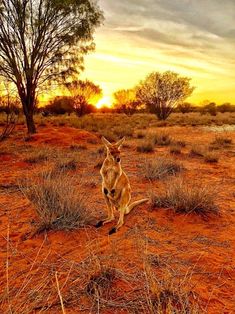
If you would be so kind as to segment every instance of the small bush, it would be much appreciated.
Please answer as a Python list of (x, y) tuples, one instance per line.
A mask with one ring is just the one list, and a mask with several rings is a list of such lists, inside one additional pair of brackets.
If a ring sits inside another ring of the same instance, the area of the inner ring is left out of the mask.
[(169, 175), (174, 175), (184, 169), (182, 165), (174, 160), (166, 157), (158, 157), (158, 158), (147, 161), (144, 164), (142, 170), (145, 178), (152, 180), (161, 179)]
[(137, 139), (141, 139), (145, 138), (146, 134), (145, 132), (141, 131), (137, 131), (136, 136)]
[(176, 178), (175, 180), (166, 183), (165, 192), (161, 194), (152, 194), (151, 199), (152, 208), (158, 207), (169, 208), (173, 209), (176, 213), (194, 213), (205, 216), (212, 213), (218, 213), (218, 208), (215, 203), (217, 192), (214, 186), (209, 186), (205, 185), (201, 182), (197, 181), (193, 182), (191, 181), (187, 181), (182, 178)]
[(180, 154), (181, 152), (181, 146), (176, 144), (172, 144), (170, 147), (170, 153), (175, 154)]
[(79, 188), (76, 184), (75, 179), (70, 176), (62, 172), (56, 174), (56, 176), (51, 172), (46, 173), (42, 173), (37, 180), (27, 180), (21, 184), (20, 188), (24, 195), (31, 201), (35, 208), (38, 216), (37, 229), (38, 233), (48, 230), (68, 230), (85, 226), (90, 223), (91, 217), (91, 211), (85, 205), (84, 193), (79, 192)]
[(229, 137), (219, 136), (218, 135), (210, 145), (210, 147), (213, 151), (214, 148), (214, 150), (222, 148), (226, 148), (231, 146), (233, 142), (231, 138)]
[(171, 144), (172, 140), (170, 134), (166, 132), (158, 132), (160, 133), (152, 134), (150, 136), (152, 139), (155, 145), (163, 146), (167, 146)]
[(175, 145), (177, 145), (183, 148), (184, 147), (186, 147), (186, 142), (182, 140), (177, 140), (179, 141), (175, 141)]
[(122, 126), (114, 128), (113, 132), (116, 137), (116, 138), (120, 139), (124, 137), (132, 137), (133, 135), (133, 129), (131, 127), (127, 126)]
[(152, 141), (150, 140), (146, 141), (142, 141), (137, 147), (137, 152), (145, 153), (149, 153), (154, 151), (154, 145)]
[(217, 163), (219, 159), (218, 153), (217, 155), (215, 152), (213, 152), (207, 151), (204, 155), (204, 161), (208, 163)]
[(199, 145), (193, 145), (190, 152), (190, 156), (195, 157), (203, 157), (205, 153), (205, 148), (203, 146)]

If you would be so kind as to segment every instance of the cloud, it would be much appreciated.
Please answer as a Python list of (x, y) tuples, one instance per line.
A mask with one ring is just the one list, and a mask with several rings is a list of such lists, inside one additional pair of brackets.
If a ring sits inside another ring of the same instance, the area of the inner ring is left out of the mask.
[(235, 99), (234, 91), (235, 73), (235, 29), (234, 25), (235, 15), (235, 0), (121, 0), (117, 1), (105, 0), (100, 0), (99, 3), (105, 14), (105, 24), (96, 34), (97, 51), (87, 58), (85, 74), (89, 75), (97, 81), (108, 82), (112, 89), (130, 87), (149, 72), (155, 70), (164, 71), (169, 69), (194, 78), (193, 84), (198, 85), (198, 95), (205, 95), (207, 91), (211, 93), (213, 86), (217, 86), (214, 95), (229, 95), (228, 90), (230, 90), (231, 99)]

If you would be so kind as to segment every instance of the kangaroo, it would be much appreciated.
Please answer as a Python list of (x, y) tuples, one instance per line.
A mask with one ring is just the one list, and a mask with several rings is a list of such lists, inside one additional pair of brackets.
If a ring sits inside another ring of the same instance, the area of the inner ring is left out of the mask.
[(114, 220), (114, 209), (119, 210), (120, 214), (118, 222), (116, 226), (109, 231), (109, 235), (115, 233), (124, 223), (124, 215), (129, 214), (132, 209), (137, 206), (148, 201), (148, 199), (143, 199), (134, 202), (130, 204), (131, 196), (131, 190), (129, 180), (126, 174), (122, 169), (121, 164), (120, 150), (125, 139), (125, 138), (122, 139), (115, 144), (111, 144), (106, 138), (102, 137), (102, 141), (106, 148), (107, 154), (100, 171), (102, 178), (102, 191), (107, 205), (108, 213), (108, 217), (103, 221), (98, 222), (96, 226), (98, 228)]

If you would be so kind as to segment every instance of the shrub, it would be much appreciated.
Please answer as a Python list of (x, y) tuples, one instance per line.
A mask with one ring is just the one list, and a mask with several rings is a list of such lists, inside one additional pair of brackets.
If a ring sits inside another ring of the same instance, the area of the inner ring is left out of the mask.
[(175, 140), (175, 145), (177, 145), (181, 147), (186, 147), (186, 142), (182, 140), (177, 140), (176, 142)]
[(173, 209), (176, 213), (194, 213), (205, 216), (212, 213), (218, 213), (218, 208), (215, 202), (216, 197), (218, 192), (214, 186), (208, 186), (199, 181), (189, 182), (182, 178), (176, 178), (175, 180), (166, 183), (165, 189), (164, 193), (155, 195), (156, 194), (152, 194), (151, 199), (152, 208), (158, 207), (169, 208)]
[(170, 134), (166, 132), (158, 132), (160, 133), (155, 133), (150, 135), (150, 137), (153, 141), (155, 145), (163, 146), (167, 146), (171, 144), (172, 140)]
[(72, 113), (74, 109), (73, 110), (74, 103), (74, 99), (73, 101), (72, 97), (64, 96), (56, 96), (50, 103), (50, 104), (45, 107), (43, 107), (42, 112), (43, 115), (54, 114), (58, 115), (62, 115), (66, 113)]
[(149, 153), (154, 151), (154, 145), (152, 141), (150, 140), (146, 141), (146, 140), (138, 144), (137, 148), (137, 152), (145, 153)]
[(175, 154), (180, 154), (181, 152), (181, 146), (176, 144), (172, 144), (170, 147), (170, 153)]
[(146, 161), (144, 164), (142, 169), (144, 177), (150, 180), (162, 179), (163, 178), (169, 175), (174, 175), (184, 169), (182, 165), (174, 160), (166, 157), (158, 157), (158, 158)]
[(215, 152), (206, 151), (208, 152), (205, 152), (204, 157), (204, 161), (208, 163), (217, 163), (219, 159), (218, 153), (217, 155)]
[(203, 146), (196, 144), (194, 145), (193, 145), (190, 152), (190, 156), (203, 157), (205, 153), (205, 148)]
[(48, 230), (68, 230), (85, 226), (90, 222), (92, 213), (85, 204), (84, 193), (80, 192), (78, 187), (74, 178), (62, 172), (58, 172), (56, 175), (51, 172), (43, 173), (35, 180), (27, 180), (20, 185), (20, 188), (24, 195), (31, 201), (35, 208), (38, 216), (37, 229), (38, 233)]
[(226, 148), (231, 146), (233, 142), (231, 138), (230, 137), (220, 136), (216, 136), (215, 138), (210, 145), (211, 150), (212, 149), (215, 149)]
[(145, 138), (146, 134), (145, 132), (141, 131), (137, 131), (136, 136), (137, 139), (141, 139)]

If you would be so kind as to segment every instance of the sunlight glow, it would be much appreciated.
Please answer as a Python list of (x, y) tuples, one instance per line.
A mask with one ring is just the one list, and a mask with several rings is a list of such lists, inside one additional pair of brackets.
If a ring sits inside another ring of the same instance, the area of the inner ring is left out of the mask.
[(110, 96), (105, 96), (97, 102), (95, 106), (97, 107), (95, 108), (99, 108), (97, 109), (104, 107), (111, 107), (112, 105), (112, 100)]

